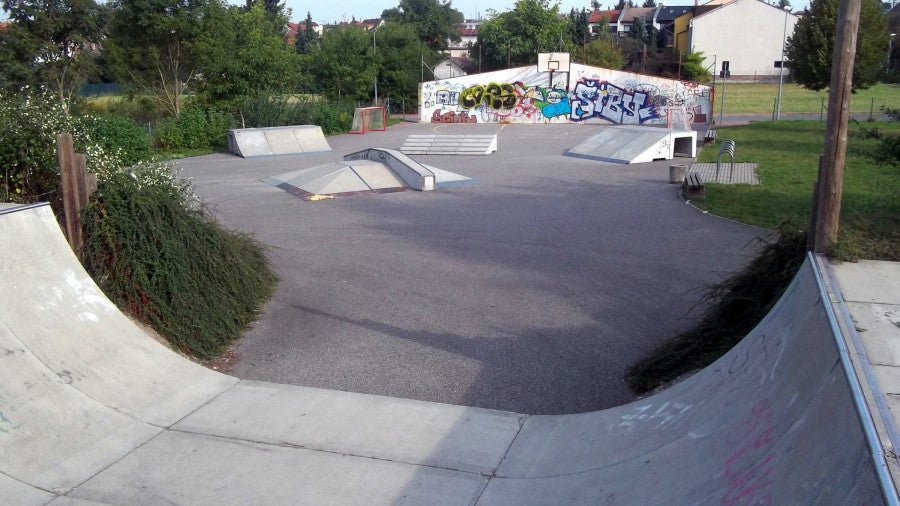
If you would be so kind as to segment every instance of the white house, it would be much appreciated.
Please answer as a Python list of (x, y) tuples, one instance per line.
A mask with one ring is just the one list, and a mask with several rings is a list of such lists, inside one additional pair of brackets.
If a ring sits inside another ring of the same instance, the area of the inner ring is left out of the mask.
[(792, 33), (798, 17), (787, 11), (759, 0), (734, 0), (694, 17), (689, 22), (690, 47), (692, 52), (703, 51), (708, 66), (715, 60), (717, 74), (721, 70), (723, 61), (728, 61), (732, 78), (776, 77), (780, 71), (774, 63), (782, 60), (783, 44)]

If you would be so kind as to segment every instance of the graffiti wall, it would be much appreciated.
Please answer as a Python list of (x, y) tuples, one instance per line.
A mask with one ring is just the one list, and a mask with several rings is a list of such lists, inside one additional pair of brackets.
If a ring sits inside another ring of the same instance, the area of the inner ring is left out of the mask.
[(644, 124), (665, 125), (671, 120), (673, 125), (682, 124), (685, 119), (691, 123), (707, 123), (711, 116), (711, 86), (582, 65), (573, 64), (569, 73), (556, 72), (552, 75), (548, 72), (538, 72), (536, 66), (504, 70), (423, 83), (420, 88), (420, 121), (437, 123), (549, 123), (570, 122), (618, 124)]

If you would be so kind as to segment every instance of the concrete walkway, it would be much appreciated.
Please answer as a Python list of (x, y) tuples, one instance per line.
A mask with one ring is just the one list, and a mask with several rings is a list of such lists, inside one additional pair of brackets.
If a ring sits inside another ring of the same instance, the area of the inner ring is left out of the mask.
[[(134, 326), (102, 294), (71, 253), (48, 206), (29, 206), (0, 212), (0, 236), (17, 240), (0, 242), (0, 455), (0, 503), (5, 504), (610, 504), (768, 503), (897, 504), (895, 454), (875, 422), (864, 390), (877, 388), (854, 366), (854, 354), (847, 352), (847, 314), (887, 315), (884, 339), (893, 339), (898, 271), (894, 265), (837, 266), (837, 277), (823, 259), (810, 257), (772, 312), (740, 344), (710, 367), (657, 395), (609, 410), (571, 415), (540, 416), (243, 380), (212, 372), (175, 355)], [(897, 381), (882, 373), (882, 392), (896, 392)]]

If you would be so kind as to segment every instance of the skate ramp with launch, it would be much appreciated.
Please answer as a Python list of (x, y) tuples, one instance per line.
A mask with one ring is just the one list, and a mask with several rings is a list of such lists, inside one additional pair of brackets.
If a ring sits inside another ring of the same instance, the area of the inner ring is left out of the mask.
[(622, 164), (645, 163), (657, 160), (672, 160), (675, 156), (696, 157), (696, 131), (665, 129), (664, 127), (636, 126), (618, 126), (604, 127), (595, 135), (583, 141), (565, 153), (568, 156)]
[(833, 302), (822, 286), (832, 282), (814, 260), (807, 261), (772, 312), (743, 341), (714, 364), (669, 389), (630, 404), (598, 412), (541, 416), (242, 380), (219, 374), (178, 356), (145, 334), (107, 300), (73, 256), (48, 205), (0, 210), (0, 366), (0, 504), (29, 504), (99, 502), (111, 504), (236, 504), (243, 503), (339, 504), (454, 503), (505, 504), (763, 503), (876, 504), (896, 501), (896, 492), (857, 400), (857, 379), (835, 332)]

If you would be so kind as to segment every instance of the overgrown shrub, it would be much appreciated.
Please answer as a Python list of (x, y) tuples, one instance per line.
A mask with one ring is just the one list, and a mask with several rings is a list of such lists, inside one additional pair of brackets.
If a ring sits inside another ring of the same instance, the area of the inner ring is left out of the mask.
[(793, 279), (806, 257), (806, 233), (794, 232), (784, 232), (777, 242), (766, 245), (748, 267), (719, 283), (708, 288), (700, 303), (712, 302), (712, 306), (695, 327), (668, 341), (628, 368), (625, 378), (630, 388), (637, 393), (643, 394), (663, 385), (687, 373), (706, 367), (732, 348), (766, 316)]
[(248, 236), (226, 231), (213, 222), (193, 195), (191, 187), (180, 179), (165, 165), (139, 165), (130, 171), (120, 171), (101, 181), (84, 215), (85, 266), (104, 291), (118, 306), (154, 328), (175, 346), (202, 359), (213, 358), (222, 352), (257, 316), (262, 305), (272, 294), (276, 278), (261, 246)]
[(246, 128), (254, 128), (299, 125), (319, 125), (325, 135), (332, 135), (345, 133), (349, 131), (353, 115), (354, 105), (348, 102), (338, 103), (321, 102), (315, 100), (303, 99), (265, 91), (244, 98), (241, 104), (240, 117), (240, 124)]
[(881, 135), (881, 140), (872, 156), (875, 161), (880, 164), (889, 165), (896, 167), (900, 167), (900, 135)]
[(94, 132), (84, 126), (90, 121), (78, 121), (66, 115), (57, 97), (44, 89), (27, 87), (14, 94), (0, 94), (0, 176), (3, 180), (0, 200), (23, 203), (49, 200), (59, 218), (63, 216), (61, 200), (57, 147), (57, 134), (72, 133), (76, 151), (86, 155), (87, 169), (102, 175), (118, 167), (121, 163), (115, 152), (107, 150), (101, 142), (97, 142)]
[(211, 107), (204, 107), (192, 101), (187, 103), (178, 118), (169, 118), (162, 121), (158, 124), (156, 133), (159, 146), (167, 150), (181, 150), (185, 149), (200, 150), (206, 150), (225, 147), (227, 143), (227, 131), (234, 126), (234, 120), (229, 115)]
[(146, 128), (139, 125), (128, 117), (117, 115), (104, 115), (100, 116), (85, 116), (75, 119), (82, 127), (86, 133), (108, 152), (115, 153), (119, 162), (123, 165), (128, 166), (151, 159), (151, 140), (150, 135)]

